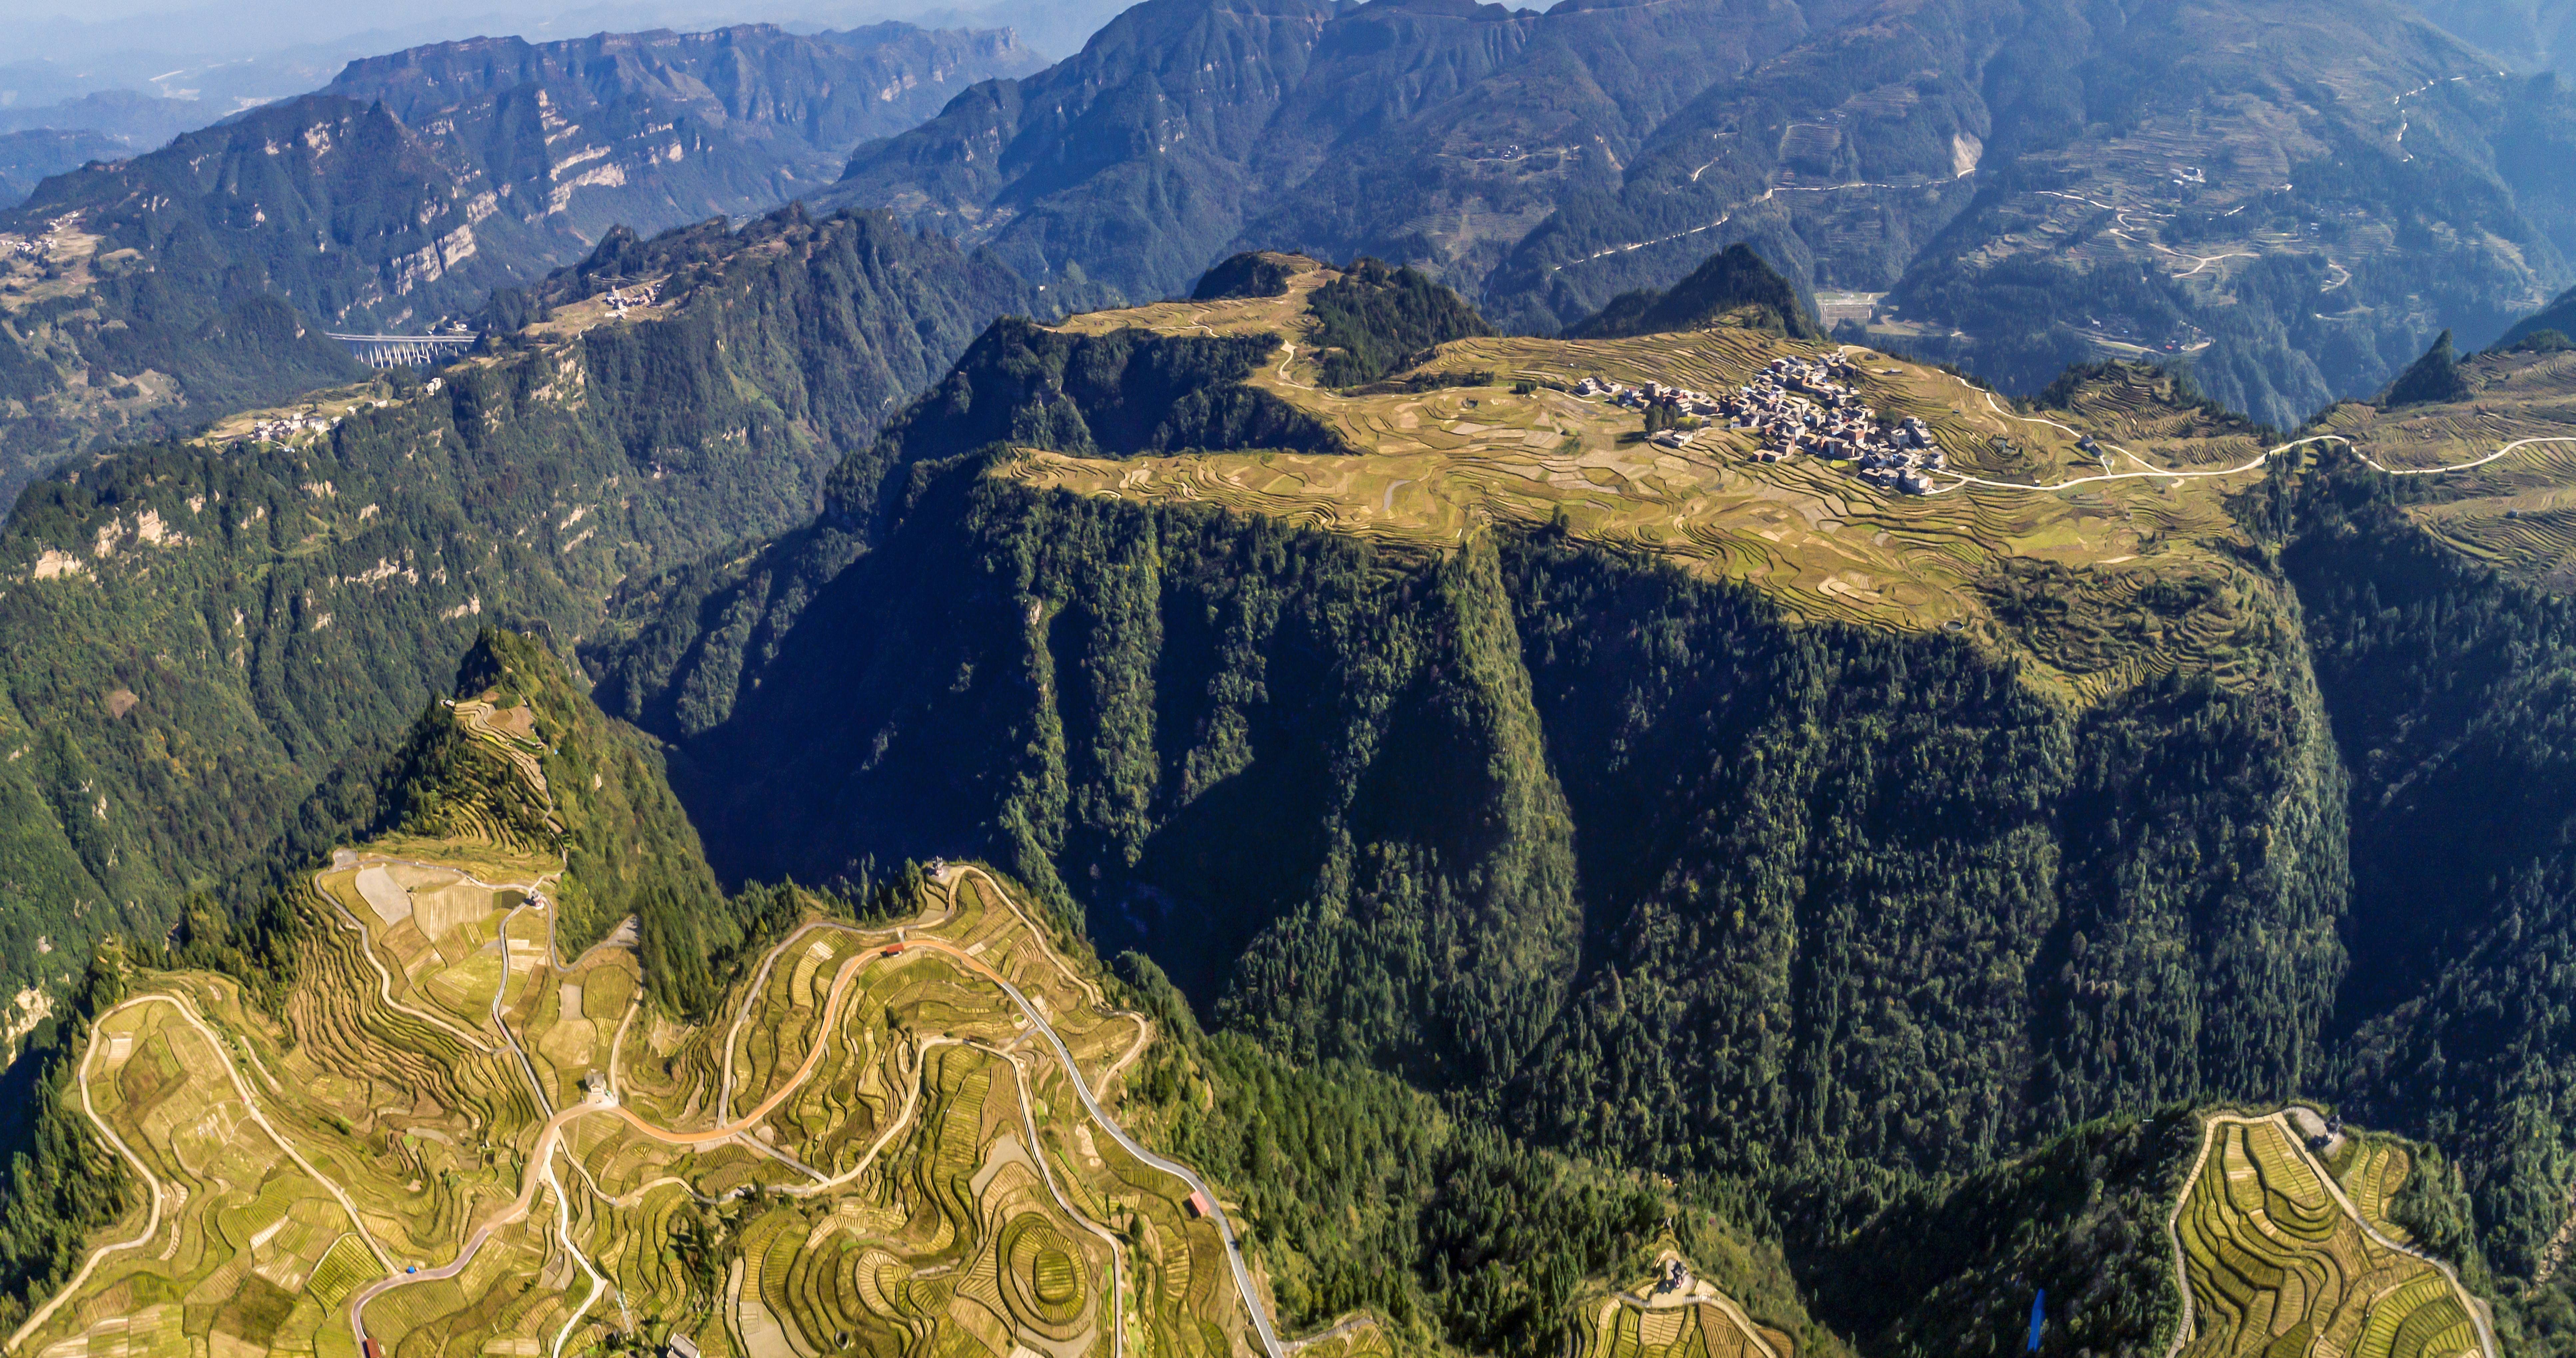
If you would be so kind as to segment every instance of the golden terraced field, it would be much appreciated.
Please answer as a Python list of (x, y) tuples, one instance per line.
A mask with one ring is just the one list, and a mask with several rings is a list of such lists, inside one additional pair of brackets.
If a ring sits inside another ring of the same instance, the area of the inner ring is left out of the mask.
[[(1924, 418), (1959, 470), (1999, 485), (1961, 484), (1924, 497), (1881, 491), (1815, 458), (1760, 464), (1751, 435), (1712, 428), (1678, 451), (1645, 442), (1634, 412), (1563, 390), (1586, 376), (1729, 391), (1779, 353), (1829, 350), (1735, 329), (1585, 343), (1502, 337), (1444, 344), (1417, 374), (1492, 373), (1493, 385), (1361, 395), (1316, 388), (1304, 297), (1333, 275), (1313, 267), (1281, 298), (1169, 304), (1075, 317), (1062, 328), (1096, 334), (1134, 325), (1169, 334), (1278, 334), (1284, 343), (1252, 383), (1326, 422), (1363, 454), (1196, 453), (1117, 460), (1030, 451), (1003, 474), (1076, 493), (1223, 504), (1401, 547), (1442, 548), (1487, 525), (1542, 525), (1561, 514), (1575, 536), (1655, 555), (1698, 574), (1753, 584), (1801, 618), (1968, 632), (2035, 657), (2077, 691), (2097, 690), (2181, 666), (2231, 666), (2246, 592), (2258, 587), (2231, 554), (2240, 537), (2221, 500), (2261, 474), (2201, 475), (2260, 461), (2254, 441), (2159, 400), (2140, 378), (2104, 382), (2043, 422), (1938, 369), (1862, 352), (1863, 398), (1885, 414)], [(2072, 612), (2042, 618), (1996, 606), (2018, 571), (2075, 572)], [(2121, 631), (2139, 593), (2179, 582), (2199, 604), (2141, 636)], [(2128, 450), (2102, 462), (2077, 447), (2077, 429)], [(2062, 490), (2017, 489), (2086, 477), (2108, 478)], [(2194, 473), (2188, 477), (2142, 475), (2150, 468)]]
[[(2418, 521), (2459, 551), (2553, 591), (2576, 587), (2576, 352), (2480, 356), (2468, 365), (2474, 392), (2466, 402), (2388, 411), (2357, 403), (2342, 404), (2326, 414), (2320, 431), (2351, 439), (2376, 463), (2394, 472), (2422, 474), (2417, 489), (2433, 499), (2411, 510)], [(2508, 445), (2533, 439), (2567, 441), (2527, 443), (2504, 456), (2482, 461)], [(2471, 463), (2483, 464), (2455, 472), (2433, 470)]]
[(2341, 1136), (2321, 1160), (2303, 1141), (2323, 1120), (2293, 1125), (2302, 1111), (2258, 1116), (2215, 1114), (2206, 1119), (2203, 1148), (2173, 1220), (2173, 1236), (2191, 1301), (2190, 1317), (2168, 1358), (2303, 1358), (2310, 1354), (2368, 1358), (2495, 1358), (2482, 1307), (2437, 1266), (2410, 1253), (2411, 1240), (2380, 1215), (2410, 1167), (2405, 1151), (2369, 1137)]
[[(150, 1206), (102, 1233), (85, 1268), (8, 1342), (24, 1358), (357, 1358), (364, 1335), (394, 1358), (595, 1353), (612, 1332), (653, 1346), (685, 1334), (710, 1358), (801, 1358), (852, 1351), (962, 1358), (1180, 1358), (1260, 1352), (1226, 1240), (1174, 1170), (1142, 1160), (1084, 1107), (1067, 1065), (1114, 1110), (1120, 1078), (1154, 1036), (1144, 1017), (1111, 1008), (1087, 966), (1063, 958), (990, 875), (963, 866), (940, 875), (913, 920), (866, 927), (817, 915), (779, 941), (707, 1026), (678, 1024), (645, 1006), (631, 929), (572, 957), (556, 948), (551, 899), (563, 862), (461, 813), (452, 839), (388, 838), (344, 850), (304, 888), (305, 965), (276, 1015), (221, 976), (136, 972), (131, 996), (100, 1016), (76, 1072), (90, 1114), (126, 1160)], [(529, 778), (517, 755), (545, 747), (526, 710), (467, 701), (454, 709), (468, 733)], [(1364, 1319), (1310, 1345), (1311, 1358), (1359, 1358), (1389, 1351)]]

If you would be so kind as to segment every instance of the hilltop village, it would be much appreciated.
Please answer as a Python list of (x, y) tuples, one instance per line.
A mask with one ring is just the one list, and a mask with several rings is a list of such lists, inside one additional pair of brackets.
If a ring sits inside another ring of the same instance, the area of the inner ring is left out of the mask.
[(45, 235), (25, 237), (0, 232), (0, 261), (11, 259), (25, 259), (40, 264), (47, 262), (53, 254), (59, 234), (75, 222), (79, 214), (75, 212), (63, 215), (49, 223)]
[[(1639, 387), (1590, 376), (1573, 389), (1579, 397), (1603, 397), (1633, 410), (1648, 411), (1660, 405), (1679, 416), (1726, 420), (1730, 430), (1754, 433), (1762, 443), (1755, 460), (1774, 463), (1803, 453), (1849, 463), (1855, 476), (1874, 485), (1916, 495), (1931, 493), (1931, 474), (1946, 469), (1946, 456), (1919, 417), (1884, 422), (1873, 408), (1863, 405), (1854, 388), (1861, 369), (1837, 354), (1819, 359), (1777, 357), (1734, 392), (1719, 396), (1650, 382)], [(1653, 442), (1672, 448), (1688, 447), (1698, 431), (1666, 427), (1649, 435)]]
[[(305, 413), (258, 419), (249, 427), (248, 436), (256, 442), (290, 443), (304, 435), (326, 433), (340, 426), (346, 418), (345, 414), (326, 416), (310, 408)], [(350, 410), (359, 411), (395, 406), (397, 402), (389, 399), (359, 400)], [(432, 377), (419, 388), (422, 395), (435, 395), (444, 387), (444, 379)]]
[(621, 289), (615, 285), (611, 286), (603, 302), (614, 317), (623, 318), (631, 307), (652, 307), (658, 299), (658, 282), (646, 282)]

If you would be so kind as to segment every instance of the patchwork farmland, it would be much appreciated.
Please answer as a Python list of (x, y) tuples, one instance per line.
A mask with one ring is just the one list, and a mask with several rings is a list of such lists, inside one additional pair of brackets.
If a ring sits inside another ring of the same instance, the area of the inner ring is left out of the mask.
[[(75, 1278), (8, 1340), (27, 1358), (360, 1358), (560, 1357), (618, 1343), (730, 1358), (799, 1358), (850, 1351), (1027, 1358), (1280, 1352), (1215, 1190), (1128, 1139), (1103, 1106), (1154, 1034), (1146, 1018), (1114, 1008), (1084, 968), (1060, 955), (993, 876), (964, 865), (935, 876), (913, 920), (868, 927), (815, 914), (771, 947), (713, 1024), (689, 1027), (647, 1010), (630, 931), (572, 958), (553, 942), (564, 861), (504, 829), (510, 818), (451, 807), (449, 838), (392, 837), (345, 849), (299, 891), (308, 934), (299, 978), (272, 1015), (226, 976), (136, 973), (131, 994), (98, 1017), (76, 1070), (83, 1105), (149, 1203), (100, 1237)], [(547, 733), (498, 694), (454, 705), (452, 716), (525, 791), (541, 796)], [(1384, 1339), (1363, 1320), (1303, 1347), (1314, 1358), (1384, 1354)]]
[[(1133, 327), (1169, 335), (1276, 335), (1281, 346), (1248, 383), (1319, 419), (1360, 455), (1255, 450), (1093, 459), (1031, 449), (995, 474), (1082, 494), (1223, 504), (1403, 549), (1444, 548), (1489, 525), (1563, 524), (1568, 532), (1758, 588), (1795, 616), (1906, 630), (1949, 630), (2027, 661), (2030, 678), (2079, 702), (2178, 670), (2227, 678), (2266, 667), (2271, 610), (2226, 499), (2256, 486), (2290, 444), (2270, 445), (2151, 368), (2094, 371), (2048, 409), (2007, 400), (1940, 369), (1852, 345), (1795, 343), (1760, 331), (1724, 327), (1614, 340), (1469, 339), (1443, 344), (1392, 380), (1341, 392), (1322, 387), (1310, 296), (1337, 272), (1299, 259), (1285, 296), (1158, 304), (1073, 317), (1056, 328), (1095, 336)], [(2478, 359), (2489, 385), (2476, 404), (2404, 415), (2343, 406), (2306, 441), (2385, 451), (2390, 469), (2442, 468), (2470, 507), (2421, 511), (2434, 531), (2537, 577), (2576, 579), (2576, 442), (2528, 444), (2469, 474), (2446, 471), (2523, 439), (2576, 435), (2576, 355)], [(1688, 420), (1678, 447), (1649, 437), (1637, 413), (1605, 397), (1575, 394), (1587, 380), (1725, 394), (1750, 383), (1774, 358), (1833, 354), (1858, 367), (1852, 394), (1886, 420), (1920, 419), (1946, 460), (1923, 495), (1863, 483), (1850, 464), (1809, 455), (1762, 462), (1763, 436), (1720, 419)]]
[[(2258, 1117), (2219, 1113), (2205, 1118), (2203, 1146), (2173, 1219), (2173, 1236), (2187, 1292), (2186, 1318), (2167, 1358), (2333, 1354), (2369, 1358), (2496, 1358), (2482, 1308), (2444, 1268), (2414, 1253), (2407, 1235), (2380, 1216), (2410, 1167), (2406, 1151), (2381, 1140), (2325, 1131), (2323, 1121), (2302, 1108)], [(2312, 1147), (2326, 1141), (2323, 1158)]]
[[(1245, 451), (1095, 460), (1033, 450), (998, 473), (1083, 494), (1216, 502), (1406, 549), (1447, 547), (1484, 525), (1562, 522), (1578, 537), (1612, 543), (1762, 589), (1796, 616), (1912, 630), (1949, 629), (2042, 661), (2038, 676), (2081, 696), (2180, 668), (2227, 670), (2243, 661), (2246, 592), (2261, 587), (2232, 555), (2239, 538), (2221, 498), (2258, 477), (2262, 450), (2249, 434), (2171, 399), (2170, 381), (2123, 373), (2087, 385), (2068, 410), (2037, 419), (1944, 371), (1849, 346), (1812, 346), (1738, 328), (1591, 342), (1488, 337), (1444, 344), (1399, 381), (1342, 393), (1319, 387), (1307, 299), (1334, 271), (1307, 266), (1283, 297), (1160, 305), (1074, 317), (1059, 328), (1094, 335), (1132, 326), (1174, 335), (1277, 334), (1284, 342), (1251, 384), (1322, 420), (1362, 456)], [(1856, 361), (1855, 394), (1889, 420), (1921, 419), (1954, 470), (1928, 495), (1906, 495), (1857, 480), (1848, 465), (1808, 455), (1762, 463), (1760, 435), (1710, 421), (1677, 448), (1648, 439), (1636, 413), (1608, 399), (1574, 394), (1587, 378), (1724, 393), (1746, 384), (1775, 357), (1832, 352)], [(2051, 592), (2072, 607), (2018, 609), (2019, 582), (2032, 570), (2080, 576), (2079, 588)], [(2148, 635), (2120, 625), (2139, 595), (2174, 601)], [(2098, 480), (2070, 491), (2032, 489), (2086, 476)]]

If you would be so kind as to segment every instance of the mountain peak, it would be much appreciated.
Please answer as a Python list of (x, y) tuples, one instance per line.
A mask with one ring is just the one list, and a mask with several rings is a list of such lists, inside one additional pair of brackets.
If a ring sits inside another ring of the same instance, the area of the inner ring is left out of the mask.
[(1770, 266), (1749, 245), (1738, 242), (1710, 258), (1669, 290), (1639, 289), (1617, 297), (1595, 315), (1565, 331), (1568, 338), (1610, 338), (1681, 331), (1723, 325), (1760, 330), (1793, 339), (1823, 340), (1826, 333), (1792, 282)]

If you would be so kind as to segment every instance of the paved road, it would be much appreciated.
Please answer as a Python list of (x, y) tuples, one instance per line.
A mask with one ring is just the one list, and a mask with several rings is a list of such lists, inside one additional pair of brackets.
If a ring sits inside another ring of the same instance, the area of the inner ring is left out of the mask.
[[(522, 1191), (514, 1201), (476, 1228), (450, 1263), (416, 1272), (401, 1273), (369, 1232), (343, 1189), (313, 1168), (268, 1122), (238, 1070), (224, 1057), (222, 1040), (180, 999), (164, 994), (133, 998), (100, 1017), (144, 1003), (171, 1003), (212, 1045), (252, 1116), (284, 1152), (339, 1202), (388, 1275), (360, 1291), (347, 1304), (352, 1335), (362, 1343), (368, 1337), (362, 1314), (370, 1301), (398, 1287), (454, 1277), (466, 1269), (495, 1232), (528, 1217), (541, 1190), (552, 1190), (563, 1210), (566, 1191), (552, 1173), (552, 1158), (569, 1123), (592, 1113), (612, 1114), (657, 1141), (699, 1145), (744, 1136), (809, 1081), (831, 1044), (816, 1040), (797, 1070), (755, 1108), (740, 1118), (700, 1132), (676, 1132), (649, 1124), (605, 1090), (549, 1115), (524, 1172)], [(1104, 1132), (1140, 1162), (1180, 1180), (1209, 1203), (1234, 1283), (1268, 1358), (1287, 1358), (1242, 1257), (1240, 1240), (1210, 1185), (1188, 1166), (1160, 1156), (1135, 1139), (1103, 1110), (1070, 1050), (1045, 1013), (1015, 985), (981, 959), (940, 938), (914, 938), (906, 948), (938, 952), (1001, 989), (1053, 1051), (1088, 1115)], [(151, 1208), (143, 1234), (98, 1248), (77, 1276), (11, 1337), (12, 1347), (48, 1319), (109, 1252), (143, 1245), (159, 1232), (163, 1189), (141, 1160), (91, 1108), (91, 1119), (114, 1148), (138, 1169), (151, 1189)], [(865, 952), (844, 961), (826, 1001), (818, 1034), (832, 1031), (854, 981), (872, 963), (897, 960), (878, 952)], [(1032, 932), (1040, 951), (1105, 1007), (1105, 997), (1047, 948), (1044, 935), (992, 877), (978, 869), (971, 870)], [(94, 1028), (90, 1054), (85, 1054), (79, 1083), (88, 1109), (87, 1069), (98, 1039)], [(810, 930), (800, 929), (773, 951), (771, 961)], [(1111, 1328), (1123, 1346), (1123, 1321), (1112, 1307)], [(594, 1280), (593, 1303), (604, 1281), (583, 1261)], [(523, 1051), (518, 1053), (533, 1086), (537, 1082)]]
[(181, 997), (157, 993), (132, 998), (102, 1012), (92, 1026), (91, 1039), (76, 1074), (84, 1111), (101, 1134), (139, 1173), (150, 1191), (150, 1209), (144, 1231), (133, 1239), (104, 1245), (92, 1253), (77, 1274), (10, 1336), (7, 1346), (14, 1350), (76, 1292), (107, 1253), (140, 1246), (158, 1234), (163, 1207), (164, 1187), (143, 1161), (96, 1112), (89, 1093), (89, 1071), (102, 1037), (104, 1019), (124, 1010), (152, 1003), (166, 1003), (177, 1009), (182, 1019), (214, 1048), (214, 1059), (224, 1070), (251, 1117), (288, 1158), (331, 1195), (346, 1212), (356, 1232), (381, 1265), (391, 1271), (391, 1259), (371, 1233), (343, 1189), (322, 1174), (288, 1142), (258, 1107), (253, 1091), (230, 1060), (222, 1037)]
[[(2484, 466), (2528, 446), (2551, 444), (2576, 444), (2576, 436), (2534, 437), (2513, 441), (2480, 458), (2462, 463), (2422, 468), (2390, 468), (2369, 457), (2354, 440), (2338, 435), (2318, 435), (2286, 442), (2266, 450), (2239, 466), (2203, 470), (2159, 468), (2122, 446), (2105, 442), (2101, 446), (2130, 459), (2146, 470), (2131, 472), (2108, 472), (2042, 485), (1991, 480), (1949, 470), (1933, 474), (1956, 479), (1929, 492), (1937, 496), (1970, 484), (1995, 489), (2054, 492), (2102, 482), (2131, 479), (2193, 479), (2229, 477), (2256, 470), (2280, 454), (2315, 444), (2336, 443), (2348, 448), (2362, 463), (2386, 475), (2405, 476), (2449, 474)], [(2055, 421), (2019, 415), (2003, 408), (1993, 395), (1960, 378), (1961, 384), (1981, 392), (1994, 414), (2017, 422), (2039, 424), (2080, 437), (2081, 431)]]

